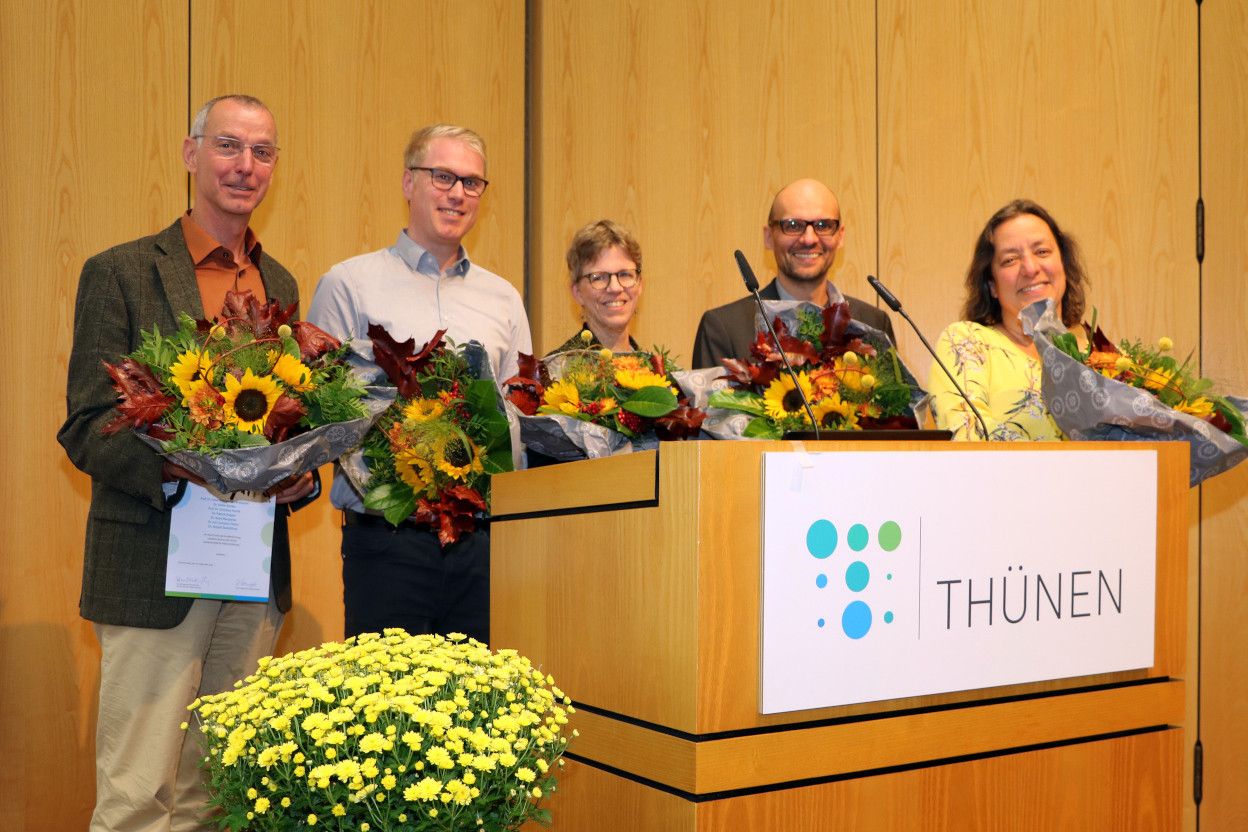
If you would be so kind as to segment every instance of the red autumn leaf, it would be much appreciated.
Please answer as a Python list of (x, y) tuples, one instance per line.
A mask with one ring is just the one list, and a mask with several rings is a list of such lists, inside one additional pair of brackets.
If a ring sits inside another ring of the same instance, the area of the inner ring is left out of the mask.
[(275, 444), (285, 440), (299, 423), (300, 419), (306, 414), (306, 409), (302, 403), (287, 394), (283, 393), (277, 400), (267, 416), (264, 426), (264, 434), (269, 441)]
[(165, 394), (159, 381), (147, 366), (131, 358), (124, 358), (118, 365), (102, 362), (119, 395), (116, 417), (102, 428), (102, 432), (108, 434), (117, 432), (126, 427), (143, 428), (157, 422), (176, 401)]
[(290, 324), (293, 336), (299, 347), (302, 360), (306, 363), (310, 362), (333, 350), (338, 349), (341, 345), (340, 341), (314, 324), (304, 321), (297, 321)]
[(1098, 325), (1094, 331), (1089, 324), (1085, 322), (1082, 325), (1086, 333), (1092, 352), (1102, 352), (1106, 353), (1119, 354), (1120, 350), (1106, 337)]
[(682, 404), (677, 409), (671, 413), (656, 419), (655, 423), (656, 435), (661, 440), (684, 440), (698, 435), (706, 414), (703, 410), (690, 406), (682, 400)]
[(417, 376), (425, 368), (435, 352), (442, 346), (442, 338), (446, 330), (439, 330), (416, 354), (414, 337), (398, 343), (382, 325), (370, 324), (367, 331), (373, 345), (374, 361), (385, 373), (398, 390), (399, 396), (403, 398), (413, 398), (419, 395), (420, 388)]
[(480, 494), (474, 489), (464, 486), (452, 486), (444, 491), (441, 498), (436, 502), (421, 497), (414, 513), (415, 520), (419, 523), (430, 525), (437, 534), (440, 544), (446, 546), (454, 543), (464, 534), (472, 532), (476, 526), (476, 513), (486, 511), (486, 503)]
[(297, 309), (297, 302), (284, 309), (277, 300), (271, 300), (261, 305), (249, 290), (238, 291), (230, 290), (226, 293), (221, 315), (224, 319), (240, 321), (250, 328), (255, 338), (272, 337), (279, 326), (289, 322)]
[(762, 389), (771, 383), (777, 376), (779, 372), (779, 363), (757, 364), (738, 359), (723, 359), (722, 363), (729, 372), (721, 378), (728, 378), (736, 387), (752, 386)]
[(818, 355), (812, 346), (804, 340), (788, 334), (788, 329), (783, 320), (777, 317), (773, 323), (776, 337), (775, 343), (766, 330), (759, 332), (751, 346), (751, 353), (759, 362), (768, 363), (783, 364), (783, 360), (775, 347), (777, 341), (792, 366), (798, 368), (818, 361)]
[(150, 426), (147, 432), (150, 437), (159, 441), (167, 441), (175, 438), (175, 433), (162, 423), (157, 423)]
[(544, 392), (544, 386), (542, 378), (545, 373), (545, 367), (535, 356), (521, 352), (518, 356), (518, 373), (505, 381), (503, 387), (507, 391), (506, 398), (514, 404), (525, 415), (535, 415)]
[(833, 359), (851, 351), (866, 357), (873, 357), (877, 355), (876, 346), (856, 336), (850, 338), (848, 328), (852, 320), (848, 303), (843, 301), (830, 304), (822, 310), (822, 317), (824, 330), (821, 339), (822, 348), (820, 356), (820, 361), (830, 364)]
[(514, 404), (522, 414), (530, 416), (535, 415), (540, 404), (541, 400), (531, 386), (513, 385), (509, 387), (506, 399)]

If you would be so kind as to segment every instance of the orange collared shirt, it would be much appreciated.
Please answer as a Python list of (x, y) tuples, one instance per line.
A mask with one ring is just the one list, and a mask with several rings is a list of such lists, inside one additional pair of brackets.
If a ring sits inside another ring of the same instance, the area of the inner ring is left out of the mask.
[(220, 318), (227, 291), (250, 291), (261, 304), (268, 300), (258, 266), (261, 250), (260, 243), (249, 226), (246, 230), (244, 244), (244, 262), (236, 263), (231, 252), (212, 237), (196, 223), (189, 211), (181, 217), (181, 225), (189, 253), (195, 266), (196, 278), (206, 319)]

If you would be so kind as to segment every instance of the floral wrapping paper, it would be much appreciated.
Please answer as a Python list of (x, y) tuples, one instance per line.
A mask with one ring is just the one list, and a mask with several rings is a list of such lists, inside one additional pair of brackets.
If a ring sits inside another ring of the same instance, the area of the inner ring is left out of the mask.
[[(1033, 337), (1042, 361), (1042, 393), (1048, 409), (1063, 433), (1072, 440), (1095, 441), (1187, 441), (1191, 447), (1189, 483), (1193, 486), (1234, 466), (1248, 456), (1248, 448), (1208, 422), (1164, 405), (1149, 392), (1106, 377), (1072, 358), (1052, 344), (1053, 336), (1067, 331), (1055, 314), (1051, 301), (1046, 300), (1025, 308), (1022, 313), (1024, 330)], [(1248, 399), (1228, 396), (1228, 401), (1248, 415)]]
[(186, 451), (163, 453), (161, 441), (137, 431), (135, 435), (172, 462), (199, 476), (212, 488), (221, 493), (241, 491), (264, 491), (283, 480), (317, 468), (329, 462), (358, 445), (374, 422), (394, 399), (394, 389), (370, 387), (362, 403), (370, 415), (366, 418), (325, 425), (273, 445), (224, 450), (212, 455)]

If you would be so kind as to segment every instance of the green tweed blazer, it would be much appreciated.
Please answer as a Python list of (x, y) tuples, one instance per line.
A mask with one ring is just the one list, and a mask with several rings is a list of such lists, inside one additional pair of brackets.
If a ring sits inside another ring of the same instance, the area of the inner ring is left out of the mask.
[[(67, 388), (67, 419), (56, 436), (75, 466), (91, 477), (92, 495), (87, 521), (80, 612), (84, 618), (100, 623), (162, 629), (177, 626), (187, 615), (193, 599), (166, 596), (164, 590), (170, 518), (161, 484), (162, 458), (128, 431), (103, 436), (100, 429), (112, 419), (116, 396), (101, 361), (115, 362), (139, 346), (143, 328), (174, 332), (180, 311), (198, 319), (205, 317), (193, 265), (178, 221), (160, 233), (117, 246), (86, 260), (79, 280)], [(271, 571), (272, 592), (283, 612), (290, 607), (290, 561), (285, 506), (278, 506)], [(298, 301), (298, 286), (289, 272), (262, 250), (259, 267), (267, 295), (287, 305)]]

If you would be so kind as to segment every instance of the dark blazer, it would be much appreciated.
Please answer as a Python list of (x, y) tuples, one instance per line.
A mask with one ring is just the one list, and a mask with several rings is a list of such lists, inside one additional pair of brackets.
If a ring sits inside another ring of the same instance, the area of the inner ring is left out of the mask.
[[(163, 333), (175, 331), (180, 311), (198, 319), (205, 317), (194, 269), (179, 221), (160, 233), (114, 247), (86, 261), (79, 280), (67, 389), (67, 419), (56, 436), (75, 466), (91, 477), (92, 495), (87, 521), (80, 614), (99, 623), (165, 629), (181, 623), (194, 599), (165, 596), (164, 586), (170, 518), (161, 484), (162, 458), (127, 430), (103, 436), (99, 429), (113, 418), (116, 396), (101, 361), (115, 362), (140, 346), (141, 330), (158, 326)], [(285, 506), (278, 506), (271, 565), (272, 592), (283, 612), (290, 606), (290, 565)], [(262, 250), (259, 266), (267, 294), (287, 306), (298, 301), (298, 286), (290, 273)]]
[[(723, 358), (749, 358), (751, 344), (755, 339), (755, 315), (757, 307), (752, 295), (710, 310), (703, 314), (697, 330), (693, 352), (692, 369), (720, 367)], [(896, 342), (889, 316), (878, 308), (852, 297), (845, 296), (852, 318), (884, 332), (892, 343)], [(758, 293), (765, 300), (780, 300), (776, 278)]]

